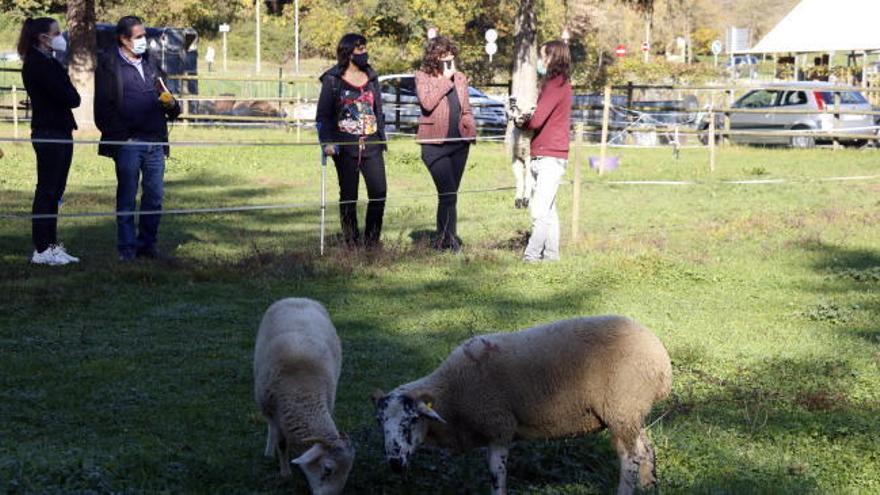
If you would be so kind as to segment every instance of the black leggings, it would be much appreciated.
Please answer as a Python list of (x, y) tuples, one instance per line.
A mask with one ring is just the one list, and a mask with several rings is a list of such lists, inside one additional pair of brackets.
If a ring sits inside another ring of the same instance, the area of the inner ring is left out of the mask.
[(360, 167), (357, 154), (342, 153), (333, 157), (337, 173), (340, 189), (340, 216), (343, 235), (345, 242), (350, 246), (356, 245), (360, 237), (357, 220), (357, 205), (359, 182), (359, 176), (363, 173), (369, 200), (367, 207), (364, 235), (364, 244), (369, 247), (374, 246), (378, 243), (381, 233), (387, 188), (385, 172), (384, 158), (382, 152), (374, 152), (360, 157)]
[[(441, 247), (451, 247), (457, 245), (457, 197), (469, 153), (469, 146), (461, 143), (451, 143), (440, 145), (423, 145), (422, 156), (430, 172), (438, 193), (438, 204), (436, 224), (437, 238), (436, 243)], [(425, 148), (425, 146), (432, 146), (432, 148)]]
[[(64, 193), (72, 160), (73, 150), (73, 143), (33, 143), (37, 164), (37, 182), (32, 209), (33, 214), (57, 214), (60, 201)], [(57, 244), (57, 218), (44, 218), (32, 220), (32, 238), (35, 249), (39, 252), (43, 252), (51, 245)], [(68, 131), (32, 130), (32, 139), (72, 139), (72, 133)]]

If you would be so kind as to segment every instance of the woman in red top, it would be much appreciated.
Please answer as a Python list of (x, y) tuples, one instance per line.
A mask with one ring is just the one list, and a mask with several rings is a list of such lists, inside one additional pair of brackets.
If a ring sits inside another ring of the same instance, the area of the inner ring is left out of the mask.
[(415, 73), (416, 89), (422, 111), (416, 139), (422, 146), (422, 159), (430, 172), (438, 193), (435, 248), (441, 250), (461, 251), (461, 242), (457, 234), (457, 196), (469, 152), (469, 147), (476, 135), (476, 126), (468, 99), (468, 78), (456, 70), (455, 61), (458, 51), (457, 46), (447, 38), (439, 36), (429, 41), (420, 71)]
[(560, 179), (564, 176), (568, 157), (570, 136), (569, 132), (572, 101), (572, 89), (570, 81), (570, 54), (568, 46), (564, 42), (556, 40), (542, 46), (538, 63), (538, 71), (543, 81), (536, 108), (532, 114), (523, 115), (517, 122), (519, 126), (534, 130), (535, 134), (531, 142), (531, 155), (530, 172), (536, 181), (529, 206), (533, 223), (531, 236), (524, 255), (524, 261), (558, 261), (560, 231), (556, 203), (556, 197)]

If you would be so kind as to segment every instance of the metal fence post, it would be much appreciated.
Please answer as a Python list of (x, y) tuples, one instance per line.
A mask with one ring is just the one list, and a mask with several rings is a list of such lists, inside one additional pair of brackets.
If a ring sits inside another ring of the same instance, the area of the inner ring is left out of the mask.
[(584, 122), (577, 122), (575, 129), (575, 144), (573, 156), (574, 171), (572, 197), (572, 223), (571, 227), (572, 242), (577, 242), (579, 235), (580, 209), (581, 179), (581, 163), (584, 155), (583, 148)]
[(399, 133), (401, 130), (400, 122), (401, 114), (400, 106), (401, 108), (401, 89), (398, 83), (395, 87), (395, 94), (396, 92), (395, 101), (395, 131)]
[[(724, 112), (723, 128), (724, 132), (722, 138), (722, 144), (726, 146), (730, 145), (730, 137), (729, 132), (731, 129), (731, 125), (730, 112)], [(727, 102), (725, 106), (728, 109), (732, 108), (734, 101), (734, 94), (733, 90), (727, 90)], [(714, 96), (713, 99), (714, 102)]]
[(841, 92), (834, 92), (834, 112), (833, 131), (835, 134), (833, 140), (833, 149), (836, 150), (842, 149), (841, 148), (840, 142), (837, 136), (837, 132), (840, 126), (839, 124), (841, 116), (840, 114), (841, 96)]
[(602, 127), (600, 150), (599, 175), (604, 174), (605, 162), (607, 153), (609, 120), (611, 97), (611, 85), (605, 87), (604, 92)]
[(324, 256), (325, 240), (325, 228), (326, 206), (326, 186), (327, 164), (327, 158), (322, 145), (321, 150), (321, 196), (320, 219), (320, 255)]
[(14, 84), (11, 89), (12, 99), (13, 128), (13, 134), (15, 139), (19, 139), (19, 128), (18, 107), (18, 103), (17, 88)]

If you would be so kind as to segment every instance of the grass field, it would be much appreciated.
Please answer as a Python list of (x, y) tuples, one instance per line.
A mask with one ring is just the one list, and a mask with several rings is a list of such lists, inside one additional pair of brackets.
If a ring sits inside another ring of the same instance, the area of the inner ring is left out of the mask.
[[(675, 370), (673, 394), (650, 415), (663, 493), (879, 493), (880, 482), (880, 180), (820, 181), (822, 177), (880, 174), (880, 155), (871, 151), (798, 151), (743, 148), (722, 149), (716, 173), (709, 173), (703, 150), (685, 150), (677, 161), (668, 150), (623, 150), (622, 169), (603, 177), (585, 173), (580, 241), (570, 240), (571, 186), (562, 186), (559, 199), (566, 243), (561, 263), (532, 266), (519, 262), (528, 213), (513, 209), (511, 191), (462, 194), (460, 232), (467, 246), (461, 255), (435, 254), (422, 246), (434, 213), (433, 187), (413, 143), (398, 142), (388, 152), (389, 201), (385, 222), (385, 253), (346, 252), (333, 239), (325, 257), (318, 256), (318, 212), (313, 208), (215, 215), (165, 216), (160, 233), (161, 246), (174, 260), (120, 265), (114, 258), (114, 223), (110, 218), (61, 220), (60, 234), (71, 252), (84, 258), (81, 265), (56, 269), (29, 266), (30, 230), (27, 221), (0, 220), (0, 493), (280, 493), (305, 490), (301, 476), (281, 481), (275, 462), (262, 457), (265, 427), (252, 399), (252, 345), (261, 314), (272, 301), (287, 296), (310, 296), (327, 305), (343, 342), (344, 365), (337, 406), (337, 424), (352, 436), (359, 454), (347, 488), (349, 493), (487, 493), (489, 480), (481, 452), (454, 457), (423, 450), (406, 479), (392, 474), (382, 462), (382, 446), (368, 397), (375, 388), (389, 389), (431, 371), (458, 343), (472, 335), (509, 330), (577, 315), (616, 313), (632, 316), (652, 328), (669, 348)], [(167, 167), (166, 208), (316, 202), (320, 194), (316, 148), (240, 147), (198, 148), (175, 148)], [(511, 453), (510, 482), (515, 493), (608, 493), (617, 485), (617, 462), (605, 433), (581, 439), (517, 445)], [(115, 190), (114, 166), (88, 146), (77, 149), (63, 212), (112, 211)], [(33, 154), (29, 146), (0, 143), (0, 212), (28, 212), (34, 184)], [(511, 175), (500, 144), (474, 147), (462, 189), (473, 190), (510, 186)], [(175, 128), (171, 139), (292, 140), (284, 131), (215, 131)], [(694, 186), (620, 185), (609, 180), (694, 179)], [(721, 180), (790, 178), (785, 184), (732, 185)], [(327, 211), (330, 234), (339, 231), (334, 208)], [(335, 173), (330, 169), (330, 198), (335, 200)]]

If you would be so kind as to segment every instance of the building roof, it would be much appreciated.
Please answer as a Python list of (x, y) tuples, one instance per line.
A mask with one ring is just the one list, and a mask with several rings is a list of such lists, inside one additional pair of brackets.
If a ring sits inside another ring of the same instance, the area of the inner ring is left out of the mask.
[(747, 52), (753, 53), (810, 53), (879, 51), (880, 47), (880, 0), (803, 0), (790, 12), (756, 45)]

